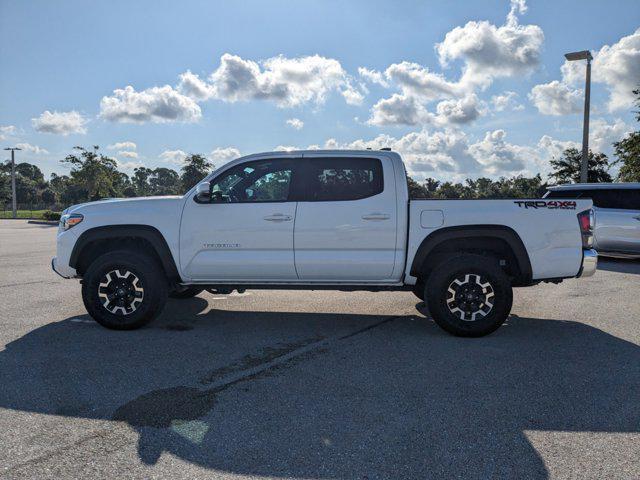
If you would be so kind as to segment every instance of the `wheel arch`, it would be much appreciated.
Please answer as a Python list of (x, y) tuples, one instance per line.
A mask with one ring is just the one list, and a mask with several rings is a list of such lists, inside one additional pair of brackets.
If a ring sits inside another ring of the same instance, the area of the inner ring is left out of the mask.
[(481, 252), (485, 251), (505, 253), (513, 265), (513, 286), (524, 286), (532, 283), (532, 270), (529, 255), (519, 235), (512, 228), (501, 225), (469, 225), (442, 228), (433, 232), (423, 239), (415, 254), (410, 271), (411, 276), (422, 277), (430, 265), (429, 260), (440, 254), (464, 251), (469, 252)]
[(162, 267), (168, 279), (175, 282), (180, 281), (179, 273), (174, 258), (162, 233), (157, 228), (147, 225), (126, 224), (122, 225), (113, 225), (97, 227), (87, 230), (80, 235), (73, 248), (68, 265), (82, 273), (87, 266), (87, 262), (105, 251), (112, 250), (123, 245), (138, 247), (151, 247), (152, 252)]

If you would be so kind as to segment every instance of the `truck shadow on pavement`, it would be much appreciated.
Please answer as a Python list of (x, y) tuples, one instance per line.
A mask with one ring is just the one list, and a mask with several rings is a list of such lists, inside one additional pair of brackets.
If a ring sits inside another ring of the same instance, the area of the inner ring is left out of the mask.
[[(419, 316), (386, 317), (369, 315), (211, 310), (204, 313), (207, 303), (202, 297), (168, 304), (167, 311), (155, 326), (132, 332), (110, 332), (96, 325), (85, 316), (48, 324), (10, 343), (0, 354), (0, 408), (62, 416), (125, 422), (138, 432), (137, 454), (142, 462), (153, 465), (164, 451), (206, 468), (239, 474), (315, 478), (488, 478), (546, 478), (549, 472), (527, 436), (529, 431), (640, 432), (640, 347), (587, 325), (571, 321), (512, 317), (497, 333), (481, 339), (460, 339), (443, 334), (431, 321)], [(345, 323), (354, 327), (348, 333), (325, 336)], [(266, 330), (272, 338), (263, 343)]]

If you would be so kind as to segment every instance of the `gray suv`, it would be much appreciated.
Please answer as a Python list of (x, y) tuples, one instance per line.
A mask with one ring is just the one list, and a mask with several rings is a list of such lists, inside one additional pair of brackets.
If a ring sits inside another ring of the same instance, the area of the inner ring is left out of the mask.
[(568, 184), (549, 187), (544, 198), (589, 198), (593, 200), (595, 218), (594, 247), (600, 254), (605, 255), (629, 257), (640, 257), (640, 183), (586, 183), (584, 184)]

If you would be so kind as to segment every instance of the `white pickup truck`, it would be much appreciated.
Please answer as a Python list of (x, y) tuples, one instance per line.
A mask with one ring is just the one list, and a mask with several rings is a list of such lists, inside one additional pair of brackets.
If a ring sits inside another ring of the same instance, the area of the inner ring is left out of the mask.
[(168, 296), (187, 299), (205, 290), (220, 293), (253, 289), (411, 290), (425, 302), (435, 322), (450, 333), (462, 336), (483, 336), (500, 327), (511, 311), (513, 286), (532, 286), (542, 281), (557, 282), (567, 278), (593, 275), (598, 255), (591, 248), (593, 224), (592, 200), (559, 199), (461, 200), (410, 200), (404, 166), (399, 154), (389, 151), (310, 151), (260, 153), (240, 158), (220, 167), (183, 196), (105, 200), (73, 206), (63, 212), (57, 237), (57, 255), (52, 261), (52, 269), (64, 278), (81, 278), (83, 301), (90, 315), (103, 326), (115, 329), (134, 329), (158, 317)]

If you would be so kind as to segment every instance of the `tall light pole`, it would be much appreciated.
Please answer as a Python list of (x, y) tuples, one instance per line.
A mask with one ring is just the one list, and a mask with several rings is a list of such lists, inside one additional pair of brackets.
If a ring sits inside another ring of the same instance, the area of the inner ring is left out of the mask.
[(591, 72), (591, 61), (593, 58), (589, 50), (583, 50), (585, 51), (573, 52), (565, 54), (565, 58), (569, 61), (583, 60), (587, 60), (586, 72), (585, 93), (583, 131), (582, 152), (580, 174), (580, 183), (587, 183), (588, 179), (588, 151), (589, 129), (590, 94)]
[(15, 150), (21, 150), (21, 148), (15, 147), (8, 147), (3, 150), (11, 151), (11, 172), (12, 194), (12, 215), (15, 220), (17, 217), (16, 182), (15, 184)]

